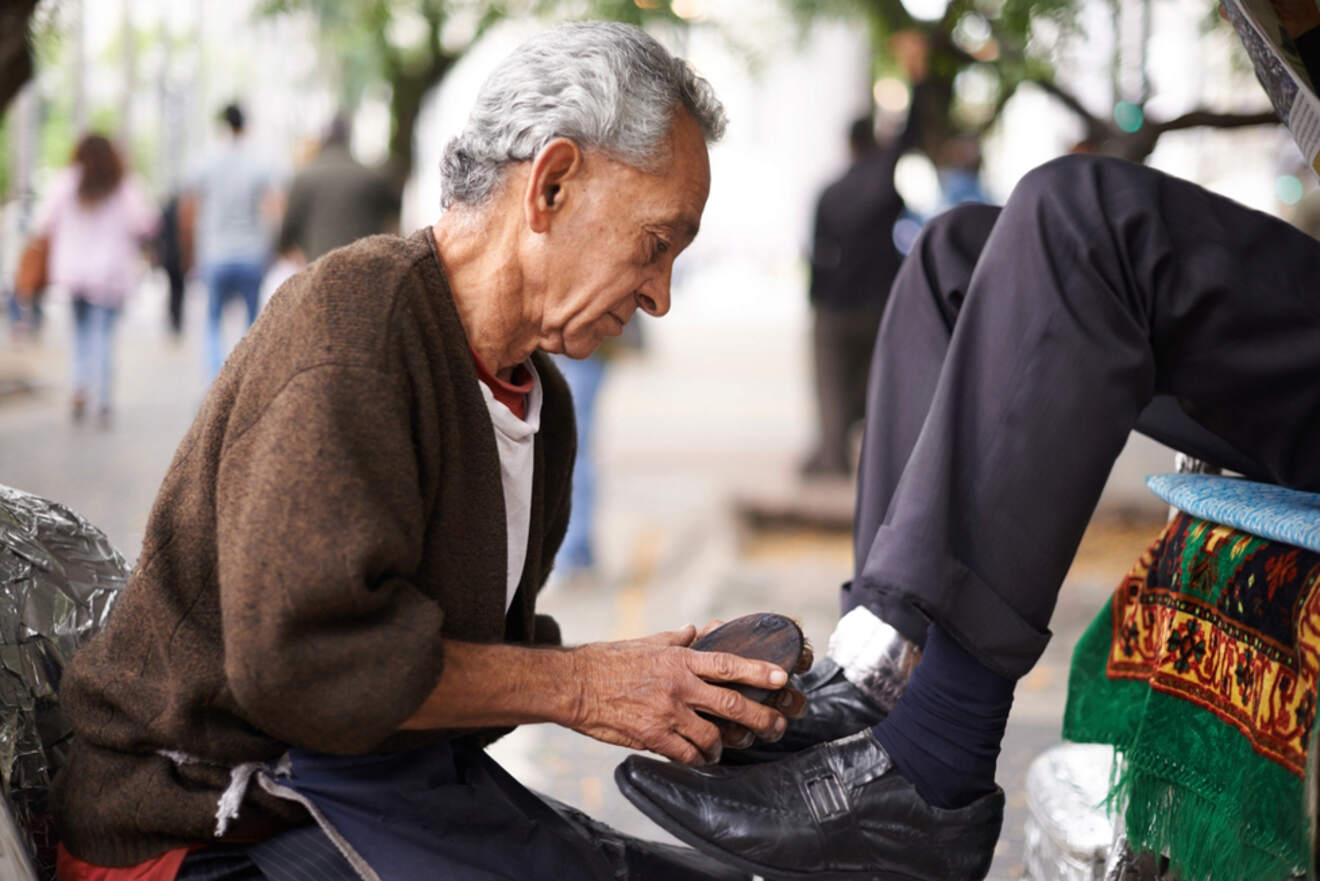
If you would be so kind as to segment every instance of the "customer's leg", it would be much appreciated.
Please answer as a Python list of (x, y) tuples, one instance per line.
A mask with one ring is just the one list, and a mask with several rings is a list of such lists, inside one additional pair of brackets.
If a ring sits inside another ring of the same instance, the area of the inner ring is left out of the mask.
[(869, 587), (885, 597), (907, 599), (938, 621), (989, 668), (1014, 678), (1028, 671), (1043, 648), (1055, 596), (1116, 455), (1141, 412), (1158, 392), (1175, 396), (1200, 424), (1260, 465), (1258, 470), (1289, 486), (1320, 487), (1320, 341), (1320, 303), (1306, 293), (1320, 269), (1320, 246), (1285, 223), (1139, 165), (1071, 156), (1031, 172), (1010, 198), (977, 262), (924, 425), (861, 569)]
[[(1016, 678), (1030, 668), (1044, 646), (1055, 596), (1110, 467), (1140, 413), (1158, 393), (1172, 396), (1205, 428), (1279, 483), (1310, 488), (1320, 481), (1320, 304), (1307, 293), (1320, 268), (1320, 245), (1284, 223), (1140, 166), (1082, 156), (1046, 165), (1025, 178), (995, 222), (967, 283), (966, 295), (929, 400), (859, 573), (875, 596), (909, 602), (931, 619), (925, 653), (891, 715), (873, 729), (765, 765), (705, 770), (673, 768), (633, 756), (616, 775), (634, 802), (678, 837), (762, 874), (826, 872), (832, 877), (871, 877), (881, 867), (903, 877), (948, 879), (984, 876), (1002, 816), (1003, 794), (993, 785), (994, 766)], [(900, 441), (911, 414), (892, 402), (869, 413), (869, 430), (892, 418)]]
[[(815, 670), (798, 683), (811, 697), (807, 718), (794, 724), (781, 743), (758, 746), (748, 753), (730, 753), (730, 761), (763, 761), (873, 724), (893, 705), (912, 671), (917, 647), (924, 645), (929, 618), (904, 597), (880, 589), (882, 581), (866, 570), (867, 557), (927, 415), (953, 331), (983, 249), (1000, 214), (1000, 208), (970, 204), (950, 210), (929, 222), (895, 280), (883, 323), (875, 341), (868, 391), (868, 419), (860, 461), (854, 543), (857, 554), (855, 578), (843, 586), (841, 601), (843, 616)], [(1170, 396), (1158, 395), (1138, 417), (1136, 428), (1170, 446), (1259, 479), (1263, 469), (1220, 437), (1192, 420)]]
[(854, 523), (855, 572), (853, 581), (843, 586), (842, 612), (863, 604), (917, 645), (925, 641), (926, 617), (902, 597), (880, 592), (865, 571), (867, 556), (928, 413), (953, 330), (975, 266), (1001, 210), (997, 207), (976, 204), (957, 207), (930, 220), (902, 265), (894, 283), (874, 346), (867, 389), (867, 414), (858, 473), (858, 492)]
[[(867, 425), (863, 438), (854, 529), (855, 579), (844, 586), (840, 603), (844, 615), (857, 606), (865, 606), (917, 645), (924, 643), (927, 620), (910, 603), (895, 595), (881, 592), (866, 571), (867, 557), (927, 415), (960, 308), (967, 295), (972, 275), (1001, 209), (990, 205), (964, 205), (943, 213), (928, 223), (895, 280), (885, 320), (876, 339), (868, 386)], [(1216, 465), (1259, 480), (1270, 480), (1263, 467), (1218, 435), (1191, 419), (1170, 394), (1155, 395), (1136, 420), (1135, 428), (1155, 440)]]

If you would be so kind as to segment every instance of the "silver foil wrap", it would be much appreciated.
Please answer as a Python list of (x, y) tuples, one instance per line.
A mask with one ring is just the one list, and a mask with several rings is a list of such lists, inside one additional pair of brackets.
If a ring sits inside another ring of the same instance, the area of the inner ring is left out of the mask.
[(1066, 743), (1050, 748), (1033, 761), (1027, 772), (1026, 791), (1028, 815), (1025, 827), (1025, 877), (1031, 881), (1104, 881), (1107, 856), (1114, 841), (1114, 822), (1104, 805), (1108, 795), (1114, 758), (1114, 749), (1108, 745)]
[(829, 639), (826, 655), (841, 667), (845, 678), (861, 691), (874, 703), (887, 712), (891, 710), (904, 690), (921, 655), (921, 649), (900, 634), (897, 630), (863, 606), (857, 606), (841, 617)]
[[(58, 710), (57, 695), (61, 674), (76, 649), (102, 627), (129, 573), (129, 566), (100, 530), (61, 504), (0, 485), (0, 782), (16, 835), (26, 849), (39, 878), (53, 877), (54, 834), (46, 802), (50, 781), (62, 763), (71, 731)], [(23, 878), (15, 855), (13, 865), (0, 864), (0, 876)], [(8, 861), (7, 847), (0, 843), (0, 861)], [(0, 830), (1, 843), (9, 830)]]

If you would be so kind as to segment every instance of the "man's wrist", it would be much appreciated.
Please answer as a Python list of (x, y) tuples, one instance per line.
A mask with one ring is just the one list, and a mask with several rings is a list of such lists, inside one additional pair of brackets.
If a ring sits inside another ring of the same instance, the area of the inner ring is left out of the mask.
[(552, 717), (549, 721), (564, 727), (575, 728), (580, 726), (587, 714), (587, 697), (588, 665), (580, 647), (547, 651), (557, 657), (554, 664), (555, 686), (552, 690), (555, 696), (551, 709)]

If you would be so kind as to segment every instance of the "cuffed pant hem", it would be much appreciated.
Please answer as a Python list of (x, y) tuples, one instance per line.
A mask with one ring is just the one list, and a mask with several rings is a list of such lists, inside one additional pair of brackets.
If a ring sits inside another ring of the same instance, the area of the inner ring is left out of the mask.
[(903, 633), (905, 628), (885, 617), (886, 611), (911, 606), (939, 624), (980, 661), (995, 672), (1016, 679), (1030, 671), (1041, 655), (1052, 634), (1033, 625), (982, 579), (951, 555), (930, 553), (908, 537), (890, 527), (882, 526), (873, 543), (865, 574), (854, 582), (853, 590), (864, 584), (864, 592), (878, 599), (877, 614)]

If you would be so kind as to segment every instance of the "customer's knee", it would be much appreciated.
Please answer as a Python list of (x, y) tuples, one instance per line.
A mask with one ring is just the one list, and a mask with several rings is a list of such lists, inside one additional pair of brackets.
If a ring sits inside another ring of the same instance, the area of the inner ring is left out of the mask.
[(1084, 154), (1070, 154), (1049, 161), (1028, 172), (1016, 185), (1005, 206), (1006, 211), (1015, 212), (1024, 208), (1034, 215), (1041, 211), (1059, 210), (1071, 213), (1093, 211), (1118, 192), (1130, 190), (1137, 192), (1150, 191), (1141, 180), (1153, 172), (1143, 166), (1117, 158)]
[(976, 203), (967, 203), (950, 208), (928, 221), (923, 228), (915, 249), (939, 257), (948, 256), (952, 252), (968, 258), (974, 263), (995, 223), (1001, 210), (998, 206)]

